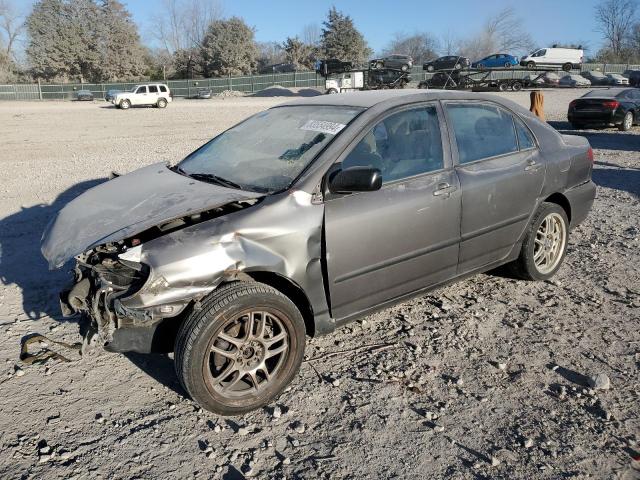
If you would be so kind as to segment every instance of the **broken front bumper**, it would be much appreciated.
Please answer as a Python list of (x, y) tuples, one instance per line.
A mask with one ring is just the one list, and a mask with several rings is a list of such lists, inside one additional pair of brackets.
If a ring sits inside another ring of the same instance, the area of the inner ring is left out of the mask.
[(92, 252), (83, 258), (79, 258), (75, 271), (75, 282), (71, 289), (62, 292), (60, 297), (61, 309), (64, 316), (83, 315), (91, 320), (91, 330), (96, 336), (98, 343), (109, 351), (124, 352), (131, 351), (143, 353), (172, 351), (172, 338), (180, 323), (173, 318), (179, 316), (189, 303), (185, 301), (169, 303), (145, 308), (141, 306), (138, 296), (150, 279), (149, 269), (141, 264), (120, 259), (112, 254), (106, 255), (100, 252)]

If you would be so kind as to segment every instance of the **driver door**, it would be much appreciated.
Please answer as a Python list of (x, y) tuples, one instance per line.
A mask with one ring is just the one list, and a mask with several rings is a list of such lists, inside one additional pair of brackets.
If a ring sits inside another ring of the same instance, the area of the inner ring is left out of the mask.
[(141, 86), (136, 90), (136, 94), (132, 96), (132, 104), (135, 105), (142, 105), (146, 104), (147, 100), (147, 86)]
[(354, 146), (338, 159), (343, 169), (353, 166), (368, 166), (381, 169), (383, 184), (381, 190), (340, 195), (330, 193), (325, 200), (325, 241), (330, 299), (332, 316), (339, 322), (427, 287), (443, 282), (456, 275), (460, 235), (461, 194), (456, 174), (452, 167), (448, 143), (443, 141), (445, 129), (439, 104), (432, 102), (391, 113), (355, 140)]

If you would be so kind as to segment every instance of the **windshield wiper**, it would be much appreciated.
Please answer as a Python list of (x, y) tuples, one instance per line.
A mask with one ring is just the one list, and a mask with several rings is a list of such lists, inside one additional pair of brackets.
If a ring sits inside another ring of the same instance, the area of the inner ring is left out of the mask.
[(243, 190), (242, 186), (232, 181), (216, 175), (209, 173), (189, 173), (177, 166), (175, 170), (182, 174), (195, 179), (203, 181), (220, 185), (229, 188)]
[(200, 180), (207, 182), (217, 184), (229, 188), (243, 190), (243, 187), (238, 184), (234, 182), (218, 176), (214, 174), (206, 173), (191, 173), (187, 175), (195, 179)]

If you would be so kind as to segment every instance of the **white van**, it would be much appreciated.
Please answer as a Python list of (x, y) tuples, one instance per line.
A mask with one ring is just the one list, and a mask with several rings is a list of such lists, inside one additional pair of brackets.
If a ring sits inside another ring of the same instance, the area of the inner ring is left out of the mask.
[(529, 55), (521, 57), (520, 65), (531, 69), (538, 67), (561, 67), (565, 71), (569, 71), (574, 68), (579, 69), (583, 62), (583, 49), (559, 48), (552, 47), (537, 49)]

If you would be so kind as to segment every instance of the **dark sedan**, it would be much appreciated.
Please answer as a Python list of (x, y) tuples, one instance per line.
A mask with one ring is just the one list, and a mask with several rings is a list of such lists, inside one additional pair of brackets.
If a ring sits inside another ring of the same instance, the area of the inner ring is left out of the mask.
[(428, 62), (423, 64), (423, 70), (430, 72), (441, 70), (459, 70), (470, 67), (471, 63), (468, 58), (460, 56), (444, 56)]
[(413, 63), (413, 58), (408, 55), (395, 54), (379, 59), (375, 59), (370, 62), (371, 69), (379, 69), (396, 70), (400, 70), (404, 72), (411, 70)]
[(107, 91), (105, 95), (105, 101), (110, 102), (120, 93), (122, 93), (122, 90), (112, 89), (111, 89)]
[(609, 79), (604, 73), (597, 71), (586, 71), (581, 73), (584, 78), (590, 81), (592, 86), (601, 85), (610, 85)]
[(342, 61), (338, 59), (325, 59), (327, 60), (318, 61), (316, 64), (316, 72), (321, 75), (325, 76), (337, 73), (343, 73), (351, 71), (353, 68), (352, 62), (346, 61)]
[(640, 90), (632, 88), (612, 88), (604, 90), (592, 90), (580, 98), (572, 101), (569, 106), (568, 113), (568, 119), (574, 128), (579, 129), (589, 125), (613, 125), (624, 131), (630, 130), (634, 124), (640, 123)]
[[(184, 389), (201, 407), (225, 415), (238, 415), (271, 403), (295, 377), (305, 357), (306, 334), (327, 334), (356, 319), (463, 278), (507, 264), (514, 274), (529, 280), (548, 280), (561, 268), (570, 240), (570, 229), (586, 219), (596, 192), (591, 178), (593, 154), (586, 137), (561, 134), (514, 102), (495, 96), (463, 92), (411, 90), (384, 90), (309, 97), (260, 112), (222, 133), (172, 167), (160, 162), (118, 177), (83, 193), (56, 213), (43, 236), (42, 251), (52, 267), (60, 267), (77, 256), (72, 287), (61, 296), (65, 314), (79, 313), (92, 320), (96, 341), (112, 351), (153, 351), (155, 347), (175, 345), (176, 372)], [(498, 295), (508, 296), (511, 284), (504, 282)]]
[(629, 85), (632, 86), (636, 87), (640, 87), (640, 70), (626, 70), (622, 75), (629, 79)]
[(93, 101), (94, 97), (91, 91), (87, 90), (78, 90), (75, 95), (75, 99), (78, 101)]

